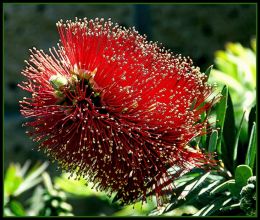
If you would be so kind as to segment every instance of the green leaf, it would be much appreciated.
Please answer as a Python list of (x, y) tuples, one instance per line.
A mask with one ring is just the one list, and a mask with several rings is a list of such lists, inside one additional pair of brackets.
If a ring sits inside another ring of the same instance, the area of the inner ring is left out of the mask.
[(199, 178), (201, 175), (201, 173), (197, 172), (190, 172), (186, 174), (179, 178), (174, 181), (174, 184), (178, 186), (176, 187), (179, 188), (181, 186), (183, 186), (183, 183), (188, 183), (195, 180), (195, 178)]
[(42, 178), (36, 178), (38, 179), (34, 179), (29, 182), (30, 181), (26, 181), (25, 183), (25, 181), (21, 183), (17, 190), (15, 191), (13, 195), (16, 196), (18, 196), (24, 192), (37, 185), (42, 181)]
[(210, 174), (208, 177), (209, 180), (214, 181), (218, 181), (223, 182), (226, 178), (216, 172), (215, 174)]
[(237, 77), (237, 67), (235, 63), (233, 61), (231, 56), (230, 58), (230, 53), (227, 51), (217, 51), (215, 54), (216, 57), (215, 62), (217, 66), (217, 68), (221, 70), (221, 71), (225, 73), (229, 73), (228, 75), (231, 77), (236, 79)]
[(163, 216), (189, 216), (194, 214), (198, 212), (199, 210), (195, 207), (192, 205), (185, 205), (180, 207), (179, 207), (169, 212), (163, 214)]
[(225, 118), (223, 130), (223, 136), (226, 148), (227, 154), (229, 158), (228, 157), (228, 161), (231, 155), (232, 157), (234, 150), (234, 146), (236, 134), (235, 118), (234, 114), (234, 110), (232, 100), (230, 94), (230, 92), (228, 92), (227, 103), (226, 115)]
[(183, 198), (187, 196), (185, 195), (189, 195), (189, 193), (197, 188), (203, 183), (210, 173), (208, 172), (204, 174), (195, 178), (191, 181), (187, 182), (191, 184), (185, 184), (185, 188), (182, 188), (182, 193), (178, 196)]
[(192, 216), (209, 216), (215, 213), (216, 212), (217, 212), (223, 207), (231, 201), (231, 198), (230, 198), (226, 196), (221, 196), (223, 197), (219, 197), (211, 202), (211, 203), (203, 208), (198, 212), (194, 215)]
[(221, 211), (230, 211), (236, 209), (240, 209), (240, 203), (235, 203), (237, 204), (231, 204), (233, 205), (226, 206), (221, 209)]
[(215, 188), (212, 190), (210, 194), (213, 195), (217, 193), (220, 193), (224, 191), (229, 189), (229, 185), (231, 184), (235, 184), (235, 180), (233, 179), (231, 180), (225, 181), (225, 182), (219, 185)]
[(76, 179), (76, 176), (74, 175), (69, 179), (70, 174), (66, 173), (67, 174), (64, 174), (60, 177), (56, 177), (54, 180), (54, 185), (59, 187), (60, 188), (64, 191), (74, 196), (95, 196), (106, 197), (106, 195), (104, 192), (100, 192), (92, 188), (88, 185), (86, 180), (84, 178)]
[(48, 191), (52, 191), (53, 189), (53, 187), (50, 176), (49, 175), (47, 172), (44, 172), (42, 175), (44, 184)]
[(185, 186), (185, 188), (181, 187), (182, 188), (182, 192), (173, 200), (173, 203), (167, 206), (164, 212), (169, 212), (173, 210), (175, 210), (180, 207), (184, 207), (188, 205), (192, 205), (197, 208), (208, 204), (212, 199), (210, 193), (210, 191), (218, 185), (222, 179), (223, 178), (216, 178), (215, 175), (209, 174), (211, 173), (207, 173), (203, 175), (201, 175), (194, 180), (192, 182)]
[(9, 208), (5, 207), (4, 208), (4, 216), (15, 216), (15, 215)]
[(32, 216), (38, 216), (40, 215), (40, 211), (44, 208), (44, 201), (43, 196), (44, 198), (44, 193), (46, 190), (40, 185), (35, 188), (35, 189), (32, 196), (30, 197), (29, 202), (30, 206), (28, 212), (30, 212)]
[(210, 174), (210, 172), (205, 173), (202, 177), (201, 175), (201, 178), (198, 178), (200, 179), (196, 181), (194, 186), (193, 186), (191, 190), (193, 190), (200, 186), (206, 179)]
[(211, 71), (211, 73), (215, 80), (223, 83), (223, 82), (231, 89), (238, 92), (238, 94), (245, 90), (245, 89), (237, 79), (236, 81), (236, 77), (233, 77), (227, 74), (227, 72), (222, 72), (214, 69), (214, 70)]
[(157, 215), (161, 214), (162, 210), (164, 207), (159, 208), (155, 210), (154, 209), (155, 205), (153, 201), (149, 199), (148, 199), (146, 203), (142, 203), (141, 201), (134, 204), (134, 207), (133, 204), (129, 205), (126, 205), (123, 207), (118, 211), (114, 212), (112, 216), (118, 217), (123, 216), (146, 216), (148, 213), (152, 215)]
[(66, 211), (71, 212), (72, 211), (72, 207), (69, 203), (63, 202), (61, 202), (59, 206), (60, 208)]
[(7, 193), (4, 192), (4, 200), (3, 198), (4, 204), (2, 205), (6, 206), (8, 204), (9, 200), (9, 195), (8, 197)]
[(215, 187), (217, 184), (218, 186), (220, 181), (214, 181), (214, 182), (203, 188), (202, 189), (198, 194), (198, 196), (201, 196), (208, 192), (210, 192), (214, 186)]
[(221, 142), (223, 130), (225, 118), (227, 106), (228, 92), (228, 87), (226, 86), (224, 86), (221, 93), (223, 97), (222, 98), (220, 102), (216, 105), (216, 126), (219, 130), (219, 135), (217, 143), (217, 153), (221, 155), (222, 155), (221, 144)]
[(48, 162), (44, 162), (43, 164), (38, 167), (34, 168), (34, 170), (32, 171), (26, 176), (25, 181), (30, 181), (36, 178), (41, 175), (48, 166)]
[(47, 168), (48, 164), (47, 162), (46, 162), (41, 165), (41, 166), (36, 169), (32, 171), (25, 177), (24, 181), (20, 184), (19, 188), (15, 191), (14, 195), (17, 196), (29, 189), (40, 183), (43, 180), (41, 179), (43, 178), (39, 177), (44, 171)]
[(245, 165), (242, 165), (238, 166), (235, 172), (235, 179), (230, 180), (226, 181), (218, 186), (212, 190), (210, 194), (213, 195), (218, 194), (216, 193), (221, 193), (228, 190), (229, 191), (230, 191), (233, 196), (238, 197), (239, 197), (240, 192), (242, 187), (247, 183), (247, 179), (251, 176), (252, 176), (252, 172), (251, 168)]
[(254, 122), (256, 122), (256, 104), (255, 106), (251, 108), (249, 115), (248, 122), (248, 137), (251, 132), (252, 128)]
[[(205, 134), (200, 137), (200, 139), (199, 143), (201, 148), (205, 147), (206, 146), (207, 136), (206, 131), (205, 133)], [(207, 116), (206, 112), (203, 112), (201, 115), (201, 119), (202, 123), (206, 118)], [(207, 127), (202, 128), (204, 129), (205, 132), (206, 130), (206, 128)]]
[(206, 186), (208, 186), (208, 181), (206, 181), (207, 177), (209, 176), (210, 172), (208, 172), (198, 177), (193, 180), (188, 182), (189, 183), (184, 185), (186, 186), (181, 186), (178, 193), (175, 193), (179, 190), (174, 190), (175, 196), (172, 198), (173, 204), (166, 209), (167, 212), (172, 210), (178, 206), (180, 206), (186, 203), (196, 199), (200, 191), (201, 190)]
[(216, 152), (217, 142), (218, 138), (218, 134), (217, 130), (213, 130), (210, 136), (209, 143), (208, 152), (211, 153)]
[(231, 183), (229, 184), (228, 185), (228, 190), (231, 192), (232, 196), (239, 198), (240, 193), (241, 189), (237, 183)]
[(112, 202), (112, 204), (117, 202), (121, 199), (120, 192), (117, 192), (113, 198), (111, 204)]
[(209, 67), (208, 68), (205, 72), (205, 74), (208, 78), (213, 67), (213, 65), (212, 65)]
[[(173, 194), (171, 198), (171, 202), (173, 202), (167, 206), (165, 210), (165, 212), (169, 212), (183, 204), (186, 201), (180, 198), (184, 196), (184, 194), (187, 194), (186, 191), (187, 188), (191, 189), (191, 188), (203, 175), (203, 174), (201, 175), (197, 173), (187, 173), (189, 174), (185, 174), (184, 177), (174, 181), (174, 184), (177, 184), (177, 187), (174, 189)], [(181, 183), (185, 182), (184, 183), (184, 184)], [(194, 175), (195, 174), (197, 175)]]
[(22, 205), (22, 204), (17, 201), (11, 201), (10, 203), (10, 207), (13, 213), (17, 216), (26, 216), (26, 214)]
[(245, 164), (249, 166), (253, 171), (256, 157), (256, 125), (254, 121), (252, 128), (250, 137), (249, 142), (248, 148), (246, 156)]
[(247, 184), (247, 181), (249, 177), (253, 176), (253, 174), (252, 170), (249, 166), (245, 165), (241, 165), (237, 166), (235, 173), (235, 181), (237, 185), (241, 188)]
[(18, 188), (22, 182), (22, 177), (18, 174), (18, 170), (17, 166), (14, 165), (16, 164), (11, 164), (8, 168), (6, 172), (5, 178), (4, 181), (4, 192), (6, 195), (7, 196), (13, 195), (14, 193)]
[(237, 157), (238, 151), (238, 147), (240, 132), (242, 127), (245, 114), (245, 111), (242, 116), (242, 117), (238, 130), (236, 135), (233, 150), (234, 148), (233, 159), (233, 168), (235, 168), (237, 164)]
[(31, 162), (27, 160), (23, 166), (20, 171), (22, 177), (23, 176), (24, 177), (26, 173), (27, 172)]

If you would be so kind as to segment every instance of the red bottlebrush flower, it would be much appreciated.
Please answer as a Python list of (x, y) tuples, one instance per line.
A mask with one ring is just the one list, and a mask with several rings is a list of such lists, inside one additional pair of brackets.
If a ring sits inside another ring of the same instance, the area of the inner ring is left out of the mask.
[(45, 54), (42, 50), (31, 50), (31, 57), (26, 68), (22, 73), (29, 79), (19, 86), (33, 95), (21, 101), (21, 114), (32, 119), (25, 124), (29, 129), (28, 133), (40, 144), (39, 146), (65, 170), (84, 176), (88, 180), (94, 182), (97, 189), (104, 190), (109, 193), (116, 192), (121, 201), (125, 203), (135, 202), (139, 199), (145, 201), (146, 197), (155, 194), (159, 205), (165, 192), (172, 189), (172, 181), (192, 168), (211, 162), (208, 156), (200, 151), (196, 150), (191, 151), (187, 145), (191, 139), (202, 134), (206, 121), (200, 122), (200, 115), (211, 108), (216, 99), (211, 97), (213, 87), (206, 83), (206, 76), (193, 66), (192, 61), (179, 55), (175, 55), (154, 43), (147, 41), (145, 36), (141, 36), (134, 28), (127, 29), (104, 19), (86, 20), (77, 20), (74, 22), (70, 21), (57, 23), (62, 45), (58, 45), (58, 49), (50, 49), (50, 55)]

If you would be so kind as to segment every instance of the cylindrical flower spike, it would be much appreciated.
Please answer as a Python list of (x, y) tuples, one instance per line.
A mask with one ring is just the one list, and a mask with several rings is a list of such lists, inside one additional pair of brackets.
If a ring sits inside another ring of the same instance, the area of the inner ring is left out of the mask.
[(160, 47), (155, 43), (149, 42), (133, 28), (127, 29), (104, 19), (87, 20), (76, 19), (74, 22), (70, 21), (57, 23), (62, 45), (58, 45), (58, 49), (50, 49), (50, 55), (34, 48), (31, 57), (22, 73), (28, 80), (18, 85), (23, 89), (28, 91), (32, 96), (21, 101), (21, 114), (30, 119), (26, 124), (34, 141), (39, 142), (39, 146), (65, 170), (84, 176), (88, 180), (94, 182), (97, 189), (104, 190), (110, 193), (116, 192), (123, 203), (131, 203), (140, 199), (145, 201), (148, 195), (156, 194), (158, 204), (161, 204), (164, 193), (172, 189), (172, 181), (180, 175), (194, 167), (212, 163), (211, 159), (205, 154), (198, 150), (190, 150), (187, 145), (191, 139), (202, 134), (207, 121), (200, 121), (200, 115), (210, 109), (216, 100), (212, 93), (214, 88), (206, 83), (207, 77), (193, 66), (191, 59), (176, 55)]

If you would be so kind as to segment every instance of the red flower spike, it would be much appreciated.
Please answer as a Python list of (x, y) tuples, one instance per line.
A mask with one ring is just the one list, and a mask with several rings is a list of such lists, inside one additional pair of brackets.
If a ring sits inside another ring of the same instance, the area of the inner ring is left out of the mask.
[(117, 196), (124, 203), (131, 203), (140, 199), (145, 201), (147, 196), (156, 194), (158, 205), (163, 202), (165, 192), (173, 189), (172, 181), (194, 167), (201, 167), (205, 164), (215, 165), (210, 157), (198, 150), (191, 150), (187, 145), (191, 139), (202, 134), (207, 121), (200, 122), (200, 114), (210, 109), (217, 99), (212, 97), (213, 88), (206, 83), (206, 76), (193, 66), (192, 61), (161, 48), (155, 43), (149, 42), (133, 28), (126, 29), (103, 19), (87, 20), (76, 19), (75, 23), (71, 21), (57, 23), (62, 45), (58, 45), (58, 49), (50, 49), (50, 55), (36, 49), (31, 50), (32, 54), (26, 68), (22, 73), (29, 80), (18, 85), (33, 95), (29, 98), (25, 98), (20, 102), (22, 115), (32, 119), (25, 124), (29, 129), (28, 133), (34, 138), (33, 140), (40, 143), (39, 148), (43, 150), (64, 169), (84, 177), (95, 184), (96, 188), (110, 193), (117, 192)]

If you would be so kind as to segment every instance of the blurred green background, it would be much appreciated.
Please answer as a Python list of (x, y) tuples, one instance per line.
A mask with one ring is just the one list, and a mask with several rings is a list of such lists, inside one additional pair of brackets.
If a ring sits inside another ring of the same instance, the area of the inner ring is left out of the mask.
[[(228, 42), (238, 42), (245, 47), (251, 47), (250, 43), (252, 39), (256, 34), (256, 6), (252, 4), (159, 4), (141, 5), (143, 4), (98, 4), (4, 4), (4, 111), (4, 159), (5, 171), (11, 162), (23, 164), (29, 159), (33, 164), (39, 161), (43, 162), (49, 160), (41, 153), (33, 150), (34, 144), (25, 134), (25, 130), (21, 125), (24, 121), (19, 112), (18, 101), (22, 99), (26, 94), (16, 86), (23, 79), (20, 73), (25, 66), (24, 62), (29, 56), (29, 48), (35, 47), (46, 51), (50, 47), (55, 46), (59, 39), (55, 24), (60, 19), (64, 20), (84, 17), (91, 18), (99, 17), (110, 18), (121, 25), (128, 27), (135, 26), (138, 31), (147, 35), (149, 40), (157, 41), (173, 51), (192, 58), (196, 66), (200, 67), (203, 72), (208, 67), (213, 64), (219, 65), (221, 71), (225, 72), (225, 69), (221, 69), (220, 56), (217, 57), (216, 51), (228, 49), (225, 47)], [(101, 201), (91, 197), (87, 199), (84, 196), (79, 202), (72, 199), (71, 204), (75, 203), (73, 210), (75, 215), (86, 214), (86, 207), (90, 207), (88, 211), (90, 214), (101, 213), (112, 214), (117, 208), (113, 209), (108, 205), (106, 206), (107, 200)], [(51, 164), (47, 169), (50, 174), (54, 176), (61, 175), (56, 170), (56, 165)], [(237, 77), (238, 82), (242, 84), (243, 78)], [(217, 78), (218, 74), (213, 72), (213, 77)], [(240, 118), (235, 121), (238, 125)], [(131, 207), (128, 211), (133, 212)], [(239, 116), (243, 113), (241, 110)], [(104, 207), (108, 207), (105, 211)], [(95, 208), (99, 209), (94, 211)]]

